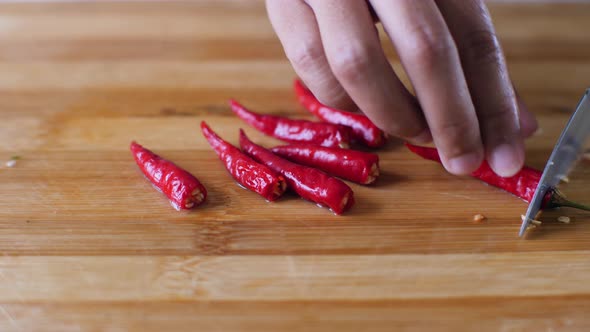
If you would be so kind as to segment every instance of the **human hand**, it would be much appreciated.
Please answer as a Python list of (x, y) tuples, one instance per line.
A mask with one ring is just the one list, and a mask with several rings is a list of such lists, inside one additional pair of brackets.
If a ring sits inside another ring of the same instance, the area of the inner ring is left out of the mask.
[[(486, 158), (495, 172), (502, 176), (513, 176), (524, 164), (524, 140), (537, 129), (536, 119), (516, 94), (508, 74), (504, 57), (489, 14), (483, 0), (266, 0), (267, 10), (272, 24), (297, 74), (324, 104), (346, 110), (360, 109), (378, 126), (386, 132), (414, 143), (425, 143), (433, 141), (439, 150), (443, 164), (448, 171), (455, 174), (467, 174), (475, 170)], [(387, 60), (374, 24), (376, 18), (380, 20), (394, 46), (415, 91), (415, 97), (404, 87)]]

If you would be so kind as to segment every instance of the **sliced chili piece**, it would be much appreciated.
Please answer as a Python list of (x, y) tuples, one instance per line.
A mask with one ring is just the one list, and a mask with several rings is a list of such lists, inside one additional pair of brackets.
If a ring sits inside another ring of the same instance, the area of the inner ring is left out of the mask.
[(257, 193), (268, 200), (273, 201), (281, 197), (287, 188), (287, 184), (283, 176), (277, 173), (266, 166), (255, 161), (237, 148), (221, 138), (202, 120), (201, 125), (202, 133), (225, 166), (230, 175), (241, 185), (250, 190)]
[(272, 152), (296, 163), (316, 168), (335, 176), (351, 181), (362, 184), (370, 184), (374, 182), (379, 175), (379, 157), (377, 154), (347, 149), (322, 147), (304, 143), (295, 143), (288, 145), (273, 147)]
[(131, 151), (137, 164), (144, 175), (153, 185), (156, 189), (166, 195), (172, 205), (176, 210), (189, 209), (199, 206), (206, 200), (207, 194), (207, 190), (196, 177), (172, 162), (163, 158), (137, 143), (133, 141), (130, 146)]
[[(525, 166), (515, 175), (507, 178), (499, 176), (494, 172), (485, 160), (480, 167), (470, 175), (479, 179), (488, 184), (504, 190), (530, 203), (542, 176), (542, 172), (531, 167)], [(565, 206), (590, 211), (590, 207), (568, 200), (556, 189), (554, 188), (548, 191), (543, 201), (542, 208), (551, 208)], [(405, 143), (409, 150), (423, 158), (441, 163), (439, 154), (436, 148), (416, 146), (409, 143)]]
[(267, 135), (287, 142), (306, 142), (323, 146), (348, 148), (350, 141), (350, 128), (340, 125), (297, 119), (291, 119), (284, 117), (256, 113), (249, 110), (234, 100), (230, 100), (231, 107), (234, 113), (247, 123), (258, 130)]
[(312, 201), (320, 205), (329, 207), (335, 214), (340, 215), (351, 208), (354, 204), (354, 197), (352, 189), (342, 181), (327, 174), (317, 169), (294, 163), (276, 155), (267, 149), (252, 142), (246, 135), (243, 130), (240, 130), (240, 145), (243, 151), (254, 159), (266, 165), (275, 171), (281, 173), (285, 178), (288, 184), (298, 195), (307, 200)]
[(300, 104), (310, 112), (320, 119), (327, 122), (337, 124), (348, 126), (352, 129), (352, 138), (357, 142), (372, 148), (377, 148), (383, 146), (386, 142), (385, 133), (380, 129), (366, 116), (362, 114), (354, 113), (336, 109), (327, 106), (323, 104), (313, 95), (311, 91), (304, 86), (301, 81), (296, 79), (294, 83), (294, 89)]

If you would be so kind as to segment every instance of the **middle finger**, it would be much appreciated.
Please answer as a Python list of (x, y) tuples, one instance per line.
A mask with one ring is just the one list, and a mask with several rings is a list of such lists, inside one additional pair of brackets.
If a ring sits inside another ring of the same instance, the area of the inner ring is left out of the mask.
[(440, 151), (443, 164), (448, 171), (455, 174), (467, 174), (478, 168), (483, 160), (483, 150), (478, 121), (461, 65), (457, 49), (447, 26), (442, 16), (433, 0), (398, 0), (392, 1), (370, 0), (385, 29), (396, 48), (402, 63), (413, 85), (437, 147)]
[(378, 126), (390, 134), (404, 138), (418, 143), (430, 140), (430, 135), (425, 122), (413, 97), (405, 88), (393, 70), (386, 57), (383, 50), (367, 5), (364, 1), (352, 0), (307, 0), (316, 16), (326, 55), (333, 72), (341, 84), (361, 110)]

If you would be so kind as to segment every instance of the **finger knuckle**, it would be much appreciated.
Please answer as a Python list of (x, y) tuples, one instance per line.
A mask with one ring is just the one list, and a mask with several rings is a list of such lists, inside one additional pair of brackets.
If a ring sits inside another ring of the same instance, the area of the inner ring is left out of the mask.
[(411, 59), (418, 65), (427, 69), (434, 67), (441, 63), (441, 59), (449, 58), (454, 51), (456, 47), (452, 38), (450, 35), (438, 29), (434, 29), (428, 25), (424, 24), (416, 24), (410, 29), (412, 37), (410, 46), (408, 50)]
[[(449, 160), (452, 159), (463, 156), (479, 152), (479, 145), (477, 145), (473, 142), (468, 143), (451, 145), (445, 150), (444, 154), (445, 158)], [(478, 143), (479, 144), (479, 140)]]
[(307, 42), (300, 46), (291, 48), (287, 53), (287, 55), (294, 67), (303, 69), (310, 68), (315, 68), (317, 64), (325, 59), (325, 56), (322, 48), (320, 44), (312, 42)]
[(447, 137), (451, 137), (455, 136), (460, 138), (471, 131), (471, 125), (465, 121), (454, 120), (450, 120), (443, 123), (436, 127), (437, 134), (443, 135)]
[(331, 62), (333, 73), (340, 79), (352, 83), (358, 82), (367, 72), (370, 69), (371, 63), (372, 48), (366, 45), (348, 45), (340, 49), (335, 56), (334, 55)]
[(478, 30), (467, 33), (463, 39), (462, 45), (460, 48), (460, 53), (462, 53), (465, 58), (478, 64), (487, 64), (502, 65), (503, 59), (498, 39), (495, 33), (492, 31), (484, 29), (485, 30)]
[(445, 143), (444, 154), (445, 158), (449, 159), (453, 159), (462, 156), (477, 153), (481, 150), (482, 144), (481, 139), (478, 135), (473, 139), (467, 139), (464, 137), (455, 137), (456, 141), (449, 140), (445, 140), (446, 144)]
[(485, 112), (481, 117), (487, 123), (494, 124), (498, 127), (517, 119), (516, 118), (517, 109), (515, 104), (510, 102), (501, 103), (489, 112)]
[(480, 118), (482, 125), (486, 137), (493, 136), (503, 136), (499, 133), (509, 134), (510, 138), (518, 133), (518, 121), (517, 108), (515, 102), (508, 100), (492, 108), (491, 110), (480, 115)]
[(475, 138), (479, 139), (476, 126), (472, 125), (468, 121), (454, 120), (451, 119), (432, 128), (433, 135), (437, 137), (443, 138), (447, 145), (451, 147), (446, 155), (450, 158), (462, 155), (468, 152), (476, 151), (476, 146), (473, 145), (478, 141)]
[(389, 134), (398, 137), (402, 138), (411, 139), (416, 137), (422, 133), (425, 128), (417, 124), (408, 123), (404, 122), (390, 122), (379, 126), (383, 130)]
[(388, 117), (384, 119), (380, 119), (375, 123), (380, 129), (389, 134), (397, 137), (409, 139), (414, 138), (423, 133), (424, 130), (427, 129), (426, 124), (420, 119), (412, 113), (407, 114), (401, 114), (396, 117)]

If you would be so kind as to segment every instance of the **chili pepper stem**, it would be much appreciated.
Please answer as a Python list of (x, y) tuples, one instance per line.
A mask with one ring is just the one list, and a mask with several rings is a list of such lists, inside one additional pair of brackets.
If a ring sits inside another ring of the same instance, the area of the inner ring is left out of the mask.
[(565, 207), (569, 207), (578, 209), (586, 211), (590, 211), (590, 206), (582, 204), (569, 200), (560, 192), (558, 190), (554, 190), (551, 195), (551, 199), (549, 201), (547, 205), (548, 208)]

